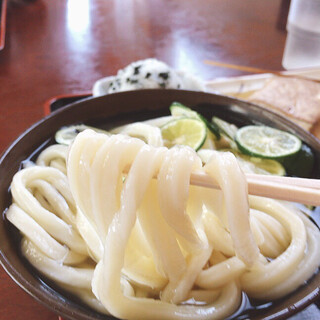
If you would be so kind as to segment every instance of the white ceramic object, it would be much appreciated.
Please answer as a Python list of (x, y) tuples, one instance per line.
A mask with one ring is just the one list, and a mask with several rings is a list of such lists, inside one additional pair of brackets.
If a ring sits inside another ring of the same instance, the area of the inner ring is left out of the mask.
[(282, 63), (283, 67), (287, 69), (291, 69), (307, 67), (320, 67), (320, 0), (292, 0), (290, 6), (287, 24), (287, 31), (288, 31)]

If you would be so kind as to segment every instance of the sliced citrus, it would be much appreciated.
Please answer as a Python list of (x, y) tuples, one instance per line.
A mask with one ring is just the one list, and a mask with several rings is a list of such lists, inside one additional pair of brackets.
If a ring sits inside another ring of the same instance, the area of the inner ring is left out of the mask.
[(207, 130), (205, 124), (201, 120), (194, 118), (180, 118), (171, 121), (161, 127), (161, 131), (165, 146), (169, 147), (169, 148), (175, 145), (185, 145), (189, 146), (195, 150), (199, 150), (204, 143), (206, 139), (207, 134)]
[(55, 139), (57, 143), (66, 145), (70, 145), (71, 143), (79, 133), (87, 129), (91, 129), (97, 132), (108, 134), (106, 131), (89, 126), (82, 124), (78, 125), (75, 125), (64, 127), (57, 131), (55, 135)]
[(213, 123), (209, 122), (206, 118), (197, 112), (189, 108), (178, 102), (173, 102), (170, 107), (170, 111), (173, 116), (181, 116), (186, 117), (195, 118), (199, 119), (204, 122), (206, 126), (210, 131), (212, 133), (213, 133), (216, 139), (220, 139), (220, 134), (219, 129), (215, 123)]
[(175, 116), (179, 116), (192, 117), (197, 118), (198, 116), (197, 112), (194, 111), (188, 107), (187, 107), (179, 102), (173, 102), (169, 108), (172, 115)]
[(240, 151), (244, 153), (249, 155), (263, 158), (276, 159), (282, 160), (287, 157), (291, 156), (297, 153), (301, 148), (302, 143), (300, 139), (294, 135), (277, 129), (266, 126), (251, 125), (240, 128), (236, 133), (235, 139)]
[(237, 126), (226, 121), (221, 119), (221, 118), (214, 116), (212, 119), (212, 123), (213, 123), (219, 128), (220, 132), (229, 138), (233, 140), (235, 139), (235, 136), (238, 129)]

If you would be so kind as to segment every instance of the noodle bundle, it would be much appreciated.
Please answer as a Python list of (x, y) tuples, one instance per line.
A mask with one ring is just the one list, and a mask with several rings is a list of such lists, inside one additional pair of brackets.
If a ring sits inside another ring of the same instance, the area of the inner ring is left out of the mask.
[[(117, 134), (111, 136), (87, 130), (78, 135), (68, 151), (66, 146), (55, 145), (43, 150), (35, 165), (21, 170), (14, 176), (11, 186), (13, 202), (6, 214), (8, 220), (22, 232), (22, 252), (32, 265), (47, 277), (78, 296), (95, 309), (122, 319), (222, 319), (232, 315), (240, 305), (243, 291), (251, 298), (273, 300), (292, 292), (312, 276), (318, 269), (320, 262), (320, 234), (318, 228), (295, 207), (288, 203), (248, 195), (246, 178), (233, 154), (214, 151), (205, 166), (195, 151), (187, 147), (176, 146), (170, 149), (164, 148), (158, 138), (148, 145), (139, 139)], [(220, 191), (190, 185), (190, 174), (196, 171), (204, 171), (220, 185)]]

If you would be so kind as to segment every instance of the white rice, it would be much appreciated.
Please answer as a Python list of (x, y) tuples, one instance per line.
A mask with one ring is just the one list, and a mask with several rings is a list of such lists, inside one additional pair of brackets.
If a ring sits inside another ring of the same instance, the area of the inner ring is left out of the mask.
[(114, 77), (110, 77), (102, 79), (96, 82), (93, 88), (94, 96), (124, 91), (144, 89), (162, 88), (163, 89), (184, 89), (189, 90), (204, 91), (205, 87), (203, 81), (191, 75), (184, 72), (174, 70), (167, 65), (165, 63), (153, 58), (149, 58), (149, 59), (137, 61), (132, 63), (123, 69), (118, 71), (117, 75)]

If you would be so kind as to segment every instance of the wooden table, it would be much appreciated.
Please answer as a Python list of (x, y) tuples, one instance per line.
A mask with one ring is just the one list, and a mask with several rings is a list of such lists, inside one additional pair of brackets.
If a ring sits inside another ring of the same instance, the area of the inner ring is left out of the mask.
[[(102, 77), (115, 74), (117, 70), (136, 60), (151, 57), (155, 57), (164, 61), (174, 68), (186, 70), (208, 80), (218, 77), (240, 75), (246, 73), (236, 68), (216, 67), (206, 64), (205, 60), (271, 70), (282, 70), (281, 62), (286, 35), (285, 27), (289, 1), (249, 0), (244, 1), (234, 0), (80, 0), (13, 0), (8, 2), (5, 47), (0, 53), (0, 153), (4, 151), (15, 138), (32, 124), (44, 116), (44, 103), (53, 96), (90, 91), (94, 82)], [(17, 286), (0, 267), (0, 319), (7, 320), (16, 319), (57, 320), (57, 315), (43, 307)]]

